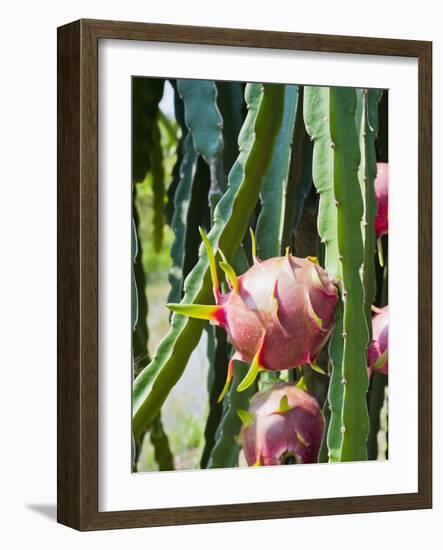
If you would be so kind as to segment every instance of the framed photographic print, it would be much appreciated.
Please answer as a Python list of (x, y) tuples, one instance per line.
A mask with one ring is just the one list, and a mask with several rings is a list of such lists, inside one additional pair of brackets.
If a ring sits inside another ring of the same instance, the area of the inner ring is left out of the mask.
[(432, 205), (431, 42), (84, 20), (58, 28), (58, 521), (76, 529), (87, 530), (427, 508), (432, 506), (431, 327)]

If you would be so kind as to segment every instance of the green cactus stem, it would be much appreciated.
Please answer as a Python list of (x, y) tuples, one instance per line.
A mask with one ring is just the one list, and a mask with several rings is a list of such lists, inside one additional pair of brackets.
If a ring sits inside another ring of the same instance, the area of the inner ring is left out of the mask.
[(217, 87), (217, 104), (223, 119), (223, 165), (226, 177), (233, 165), (239, 154), (238, 142), (238, 138), (243, 122), (243, 116), (244, 98), (243, 85), (239, 82), (220, 81), (216, 83)]
[(273, 158), (268, 171), (264, 179), (260, 195), (261, 201), (261, 210), (257, 222), (256, 228), (257, 254), (263, 260), (280, 255), (286, 206), (286, 190), (288, 182), (289, 167), (291, 155), (293, 133), (299, 93), (298, 86), (292, 85), (284, 86), (285, 100), (283, 121), (275, 143)]
[(292, 151), (289, 172), (288, 182), (285, 191), (285, 206), (284, 223), (282, 235), (280, 253), (284, 254), (287, 248), (290, 247), (294, 254), (300, 256), (293, 242), (293, 234), (296, 230), (302, 214), (306, 198), (312, 185), (312, 154), (313, 148), (308, 135), (306, 131), (303, 119), (303, 99), (304, 89), (300, 85), (299, 90), (293, 137)]
[(132, 301), (131, 310), (132, 314), (133, 344), (133, 365), (134, 377), (137, 376), (144, 366), (149, 363), (148, 344), (149, 335), (147, 322), (148, 306), (148, 302), (145, 289), (146, 284), (145, 275), (142, 264), (142, 253), (141, 242), (138, 236), (138, 212), (134, 204), (133, 214), (132, 237), (132, 257), (133, 261), (132, 276)]
[(370, 423), (370, 428), (367, 443), (368, 460), (377, 460), (378, 456), (378, 433), (381, 427), (380, 420), (381, 420), (380, 416), (385, 398), (385, 391), (388, 381), (388, 377), (384, 374), (374, 371), (371, 376), (368, 404)]
[(192, 222), (189, 216), (189, 211), (192, 195), (192, 189), (197, 168), (197, 163), (198, 157), (193, 146), (192, 138), (189, 133), (184, 140), (183, 155), (180, 170), (180, 177), (174, 198), (174, 211), (171, 222), (171, 227), (174, 233), (174, 240), (171, 247), (171, 252), (172, 266), (169, 272), (169, 279), (171, 288), (168, 301), (180, 301), (182, 297), (181, 293), (184, 277), (183, 273), (186, 251), (186, 243), (187, 233), (190, 229)]
[(169, 441), (164, 429), (160, 412), (153, 422), (150, 428), (150, 440), (154, 450), (154, 456), (160, 471), (170, 471), (175, 469), (174, 458), (169, 445)]
[(371, 309), (375, 299), (376, 291), (376, 282), (374, 258), (376, 246), (374, 223), (377, 208), (374, 184), (377, 171), (375, 143), (378, 132), (378, 106), (382, 91), (374, 89), (359, 89), (355, 91), (357, 97), (356, 124), (360, 139), (360, 146), (361, 156), (358, 174), (362, 195), (364, 199), (364, 211), (361, 226), (364, 245), (364, 259), (362, 275), (365, 299), (365, 315), (370, 338), (372, 330), (372, 313)]
[(200, 465), (201, 468), (206, 468), (210, 454), (216, 441), (216, 436), (217, 430), (223, 415), (223, 404), (218, 402), (218, 398), (221, 393), (225, 383), (226, 375), (226, 370), (230, 353), (226, 332), (221, 327), (213, 326), (207, 327), (208, 339), (208, 354), (209, 364), (207, 385), (208, 389), (208, 393), (209, 411), (204, 432), (205, 444), (202, 454)]
[(210, 203), (214, 201), (213, 195), (217, 196), (216, 203), (225, 189), (225, 184), (223, 166), (223, 119), (217, 104), (217, 87), (215, 82), (210, 80), (199, 80), (177, 79), (177, 89), (184, 103), (184, 109), (185, 123), (192, 137), (195, 151), (201, 155), (207, 163), (210, 169), (211, 184)]
[(223, 416), (215, 437), (215, 443), (212, 449), (207, 465), (208, 468), (234, 467), (238, 465), (238, 458), (240, 447), (238, 440), (242, 424), (241, 415), (241, 411), (248, 410), (250, 398), (257, 390), (257, 382), (253, 383), (249, 388), (242, 392), (238, 392), (238, 386), (245, 377), (248, 369), (248, 365), (242, 362), (236, 362), (233, 371), (233, 380), (223, 404)]
[(360, 160), (359, 141), (355, 125), (356, 94), (353, 88), (331, 88), (330, 93), (330, 124), (332, 141), (335, 145), (334, 152), (334, 193), (337, 204), (337, 224), (339, 259), (342, 265), (343, 337), (343, 382), (344, 387), (341, 430), (343, 434), (341, 453), (341, 461), (360, 460), (367, 460), (366, 442), (369, 426), (366, 396), (368, 385), (367, 359), (368, 331), (365, 318), (363, 285), (359, 272), (364, 261), (364, 252), (363, 241), (360, 229), (363, 215), (364, 201), (359, 183), (357, 170)]
[(163, 164), (163, 149), (161, 143), (161, 135), (159, 125), (159, 118), (157, 115), (156, 122), (153, 128), (153, 143), (150, 152), (150, 170), (152, 177), (153, 207), (153, 236), (154, 248), (157, 252), (160, 251), (163, 240), (163, 235), (165, 220), (164, 210), (166, 201), (166, 191), (165, 172)]
[(320, 236), (325, 245), (325, 267), (330, 277), (337, 279), (341, 292), (341, 300), (336, 313), (336, 325), (330, 344), (331, 379), (328, 397), (331, 410), (328, 438), (329, 457), (331, 461), (365, 460), (367, 456), (366, 445), (368, 430), (368, 415), (366, 403), (368, 380), (366, 365), (366, 349), (368, 342), (368, 332), (365, 319), (363, 286), (360, 273), (364, 258), (364, 249), (361, 228), (364, 201), (358, 178), (358, 170), (360, 163), (360, 145), (355, 123), (356, 99), (355, 89), (347, 88), (306, 87), (305, 92), (304, 115), (307, 131), (314, 140), (313, 175), (314, 183), (320, 195), (319, 203), (318, 227)]
[(143, 181), (151, 167), (151, 153), (154, 142), (153, 130), (157, 123), (158, 105), (163, 94), (164, 84), (164, 80), (160, 79), (134, 78), (132, 82), (133, 111), (132, 114), (132, 137), (133, 151), (132, 162), (133, 170), (132, 179), (134, 183)]

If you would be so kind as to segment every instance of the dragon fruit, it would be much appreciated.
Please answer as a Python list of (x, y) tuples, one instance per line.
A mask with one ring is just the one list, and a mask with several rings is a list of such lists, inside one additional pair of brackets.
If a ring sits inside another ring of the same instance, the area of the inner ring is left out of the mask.
[(219, 265), (226, 275), (230, 291), (225, 294), (220, 293), (215, 257), (207, 236), (200, 230), (205, 245), (209, 260), (216, 305), (167, 304), (172, 311), (196, 318), (208, 320), (225, 328), (236, 352), (229, 363), (226, 383), (221, 395), (220, 401), (228, 389), (233, 374), (234, 362), (238, 360), (251, 364), (248, 372), (238, 387), (238, 391), (244, 390), (252, 384), (260, 370), (280, 371), (297, 367), (306, 364), (314, 364), (315, 360), (330, 334), (334, 324), (334, 313), (338, 298), (337, 290), (328, 277), (326, 271), (319, 266), (315, 258), (298, 258), (289, 254), (261, 261), (256, 255), (255, 240), (251, 230), (254, 265), (241, 276), (237, 276), (220, 250), (223, 261)]
[(375, 220), (375, 229), (377, 237), (381, 236), (388, 233), (388, 163), (377, 163), (377, 174), (374, 183), (377, 205), (377, 212)]
[(389, 307), (387, 305), (383, 309), (376, 308), (376, 312), (372, 320), (372, 331), (373, 333), (372, 340), (368, 348), (368, 361), (370, 372), (375, 369), (386, 375), (388, 374), (388, 343), (389, 321)]
[(270, 389), (257, 393), (253, 397), (248, 411), (240, 411), (239, 415), (243, 421), (240, 437), (246, 460), (249, 466), (263, 466), (285, 464), (317, 463), (319, 451), (324, 433), (325, 423), (322, 411), (317, 401), (312, 395), (290, 383), (275, 383)]
[(377, 247), (379, 262), (382, 267), (384, 266), (384, 257), (382, 241), (382, 236), (388, 233), (388, 163), (377, 163), (377, 175), (374, 181), (375, 194), (376, 196), (377, 210), (375, 220), (375, 231), (377, 238)]

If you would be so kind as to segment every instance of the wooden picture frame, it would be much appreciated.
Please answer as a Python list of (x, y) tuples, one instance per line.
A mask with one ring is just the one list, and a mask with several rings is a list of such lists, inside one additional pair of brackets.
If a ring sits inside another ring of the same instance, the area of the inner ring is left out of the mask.
[[(431, 42), (373, 38), (307, 34), (91, 20), (80, 20), (58, 28), (58, 522), (80, 530), (91, 530), (279, 518), (427, 508), (432, 506), (432, 254), (432, 106), (432, 46)], [(418, 467), (418, 492), (413, 493), (224, 505), (108, 512), (98, 512), (98, 193), (98, 43), (99, 39), (115, 39), (245, 47), (410, 57), (418, 59), (419, 134), (418, 199), (419, 231), (419, 294)]]

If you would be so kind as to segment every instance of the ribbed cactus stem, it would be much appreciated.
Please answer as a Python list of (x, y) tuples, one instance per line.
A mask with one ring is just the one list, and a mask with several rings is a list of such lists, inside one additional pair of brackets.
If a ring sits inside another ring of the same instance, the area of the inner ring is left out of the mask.
[(237, 391), (239, 383), (245, 376), (248, 369), (247, 365), (241, 362), (235, 362), (233, 370), (233, 380), (230, 386), (224, 401), (223, 415), (215, 437), (215, 443), (212, 449), (208, 460), (207, 467), (210, 468), (233, 467), (238, 465), (238, 456), (240, 448), (239, 440), (238, 440), (242, 424), (239, 412), (248, 409), (250, 399), (257, 389), (257, 384), (253, 383), (249, 388), (242, 392)]
[(341, 461), (366, 460), (367, 456), (366, 446), (369, 424), (366, 397), (368, 385), (368, 377), (366, 363), (366, 352), (368, 341), (368, 330), (365, 317), (363, 283), (360, 275), (364, 257), (363, 237), (360, 231), (364, 208), (364, 200), (358, 177), (358, 168), (360, 160), (359, 138), (355, 127), (356, 94), (353, 88), (330, 88), (331, 135), (335, 144), (334, 159), (334, 192), (337, 203), (337, 222), (338, 248), (341, 259), (343, 283), (342, 295), (343, 307), (343, 380), (344, 386), (342, 416), (342, 428), (343, 438), (341, 450)]
[(174, 197), (174, 213), (171, 222), (171, 226), (174, 233), (174, 240), (171, 247), (171, 252), (172, 266), (169, 273), (169, 279), (171, 286), (168, 301), (175, 302), (181, 300), (181, 292), (184, 276), (183, 270), (184, 266), (186, 251), (185, 245), (187, 236), (192, 220), (188, 219), (195, 174), (197, 167), (198, 156), (193, 147), (192, 137), (189, 133), (184, 139), (183, 155), (180, 167), (179, 182)]
[(314, 141), (313, 170), (314, 183), (320, 195), (319, 200), (318, 228), (320, 237), (325, 246), (325, 267), (329, 276), (336, 279), (341, 291), (341, 301), (336, 312), (336, 325), (330, 343), (331, 380), (328, 396), (331, 412), (327, 440), (330, 460), (364, 460), (366, 456), (366, 440), (368, 429), (368, 416), (366, 404), (366, 395), (368, 380), (366, 368), (366, 350), (368, 335), (363, 304), (364, 299), (361, 275), (364, 258), (364, 250), (361, 229), (364, 202), (358, 178), (360, 159), (359, 137), (355, 126), (356, 92), (351, 88), (333, 88), (307, 87), (305, 91), (304, 116), (307, 130)]
[(360, 146), (361, 156), (358, 174), (361, 189), (364, 200), (364, 208), (361, 226), (364, 249), (364, 262), (362, 268), (362, 276), (365, 299), (365, 314), (370, 340), (371, 328), (371, 308), (374, 302), (376, 292), (375, 269), (374, 261), (376, 245), (375, 231), (376, 201), (374, 182), (377, 171), (375, 144), (378, 131), (378, 106), (381, 96), (381, 91), (374, 89), (360, 89), (356, 91), (357, 97), (356, 124), (360, 139)]
[[(334, 178), (333, 168), (334, 164), (334, 148), (329, 124), (330, 112), (329, 99), (330, 89), (325, 87), (304, 87), (304, 118), (307, 132), (314, 142), (312, 172), (313, 181), (319, 196), (318, 221), (318, 231), (321, 242), (324, 246), (325, 253), (324, 266), (329, 275), (339, 281), (342, 277), (342, 268), (339, 258), (337, 234), (337, 210), (333, 186)], [(343, 304), (339, 300), (335, 316), (335, 327), (329, 345), (329, 358), (331, 373), (328, 395), (328, 402), (331, 411), (327, 435), (328, 457), (331, 462), (340, 460), (340, 452), (342, 440), (341, 423), (341, 416), (343, 395), (342, 372), (343, 344), (342, 334)]]
[(177, 86), (178, 91), (183, 100), (185, 109), (185, 121), (193, 140), (194, 148), (202, 156), (209, 166), (211, 182), (210, 197), (215, 195), (219, 198), (213, 202), (216, 203), (225, 189), (223, 166), (223, 119), (217, 104), (217, 86), (213, 80), (177, 79)]
[(283, 121), (276, 141), (275, 152), (269, 169), (264, 179), (260, 195), (261, 201), (261, 209), (256, 226), (257, 254), (263, 260), (280, 255), (281, 243), (283, 233), (286, 204), (286, 190), (288, 183), (288, 179), (295, 119), (298, 99), (298, 86), (292, 85), (284, 85), (285, 101)]

